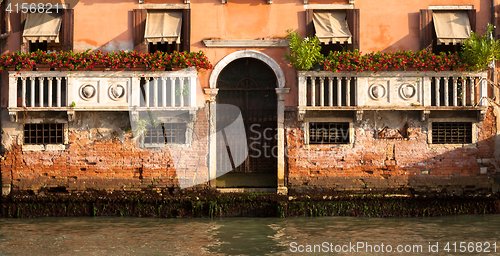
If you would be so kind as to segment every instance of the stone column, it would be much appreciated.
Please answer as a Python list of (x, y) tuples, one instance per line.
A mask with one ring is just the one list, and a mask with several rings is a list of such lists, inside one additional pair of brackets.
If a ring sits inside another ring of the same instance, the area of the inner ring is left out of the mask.
[(216, 169), (217, 164), (216, 157), (217, 152), (216, 141), (216, 98), (219, 89), (205, 88), (205, 94), (210, 95), (209, 102), (209, 109), (210, 113), (209, 120), (209, 127), (210, 125), (209, 132), (209, 184), (211, 188), (216, 188), (216, 175), (217, 167)]
[(284, 135), (284, 125), (285, 95), (289, 93), (290, 88), (276, 88), (276, 92), (278, 97), (277, 116), (277, 128), (278, 138), (277, 142), (278, 150), (278, 157), (277, 162), (278, 160), (277, 182), (278, 180), (277, 189), (277, 194), (287, 194), (287, 188), (285, 185), (285, 180), (284, 176), (285, 168), (285, 158)]

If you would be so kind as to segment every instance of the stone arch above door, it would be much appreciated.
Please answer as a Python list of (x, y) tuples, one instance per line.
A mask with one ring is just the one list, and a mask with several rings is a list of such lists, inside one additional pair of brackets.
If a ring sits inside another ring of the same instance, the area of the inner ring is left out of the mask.
[(258, 51), (250, 50), (243, 50), (241, 51), (234, 52), (226, 56), (215, 65), (214, 69), (211, 74), (209, 82), (210, 84), (210, 88), (215, 89), (216, 87), (217, 80), (221, 71), (230, 63), (234, 60), (242, 58), (254, 58), (262, 61), (268, 65), (274, 72), (276, 76), (278, 84), (278, 88), (285, 88), (285, 78), (283, 72), (277, 63), (271, 58), (267, 55)]

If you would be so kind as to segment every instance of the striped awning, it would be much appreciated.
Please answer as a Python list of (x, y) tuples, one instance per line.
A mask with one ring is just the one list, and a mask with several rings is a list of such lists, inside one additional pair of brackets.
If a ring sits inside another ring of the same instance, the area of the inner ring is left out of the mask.
[(148, 43), (159, 43), (157, 42), (166, 43), (180, 43), (181, 28), (182, 22), (182, 12), (166, 11), (148, 10), (146, 22), (145, 35), (145, 41)]
[(322, 43), (334, 43), (338, 42), (342, 43), (346, 42), (350, 44), (352, 41), (352, 35), (349, 30), (348, 25), (346, 19), (346, 11), (313, 11), (313, 21), (316, 32), (316, 35)]
[(463, 41), (471, 36), (471, 28), (468, 13), (464, 11), (457, 11), (451, 12), (448, 11), (444, 12), (433, 12), (433, 17), (435, 32), (436, 30), (437, 42), (439, 44), (459, 44), (463, 43)]
[(40, 42), (45, 41), (49, 42), (54, 41), (57, 43), (59, 42), (59, 34), (61, 27), (62, 22), (62, 18), (61, 13), (56, 13), (28, 13), (27, 16), (23, 33), (23, 36), (25, 40), (33, 42), (38, 41)]

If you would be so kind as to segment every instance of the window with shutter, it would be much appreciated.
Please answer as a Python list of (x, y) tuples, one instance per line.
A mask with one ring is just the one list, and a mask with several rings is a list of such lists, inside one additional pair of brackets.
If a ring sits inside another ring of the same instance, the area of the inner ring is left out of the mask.
[(421, 50), (425, 49), (434, 53), (447, 52), (456, 52), (460, 51), (463, 40), (470, 36), (470, 32), (476, 30), (476, 10), (472, 9), (466, 10), (454, 10), (438, 9), (434, 10), (430, 9), (420, 10), (420, 46)]
[(150, 53), (158, 51), (170, 53), (177, 51), (190, 51), (190, 9), (170, 9), (166, 10), (162, 9), (153, 9), (149, 10), (143, 9), (136, 9), (134, 12), (133, 23), (134, 21), (134, 50), (139, 52)]
[(308, 37), (319, 36), (321, 43), (321, 53), (326, 56), (328, 55), (330, 51), (342, 51), (359, 49), (359, 9), (338, 9), (334, 10), (314, 9), (308, 9), (306, 12), (306, 36)]
[(64, 9), (57, 13), (50, 14), (46, 13), (21, 13), (21, 51), (26, 52), (34, 52), (38, 50), (47, 51), (68, 51), (73, 49), (73, 9)]

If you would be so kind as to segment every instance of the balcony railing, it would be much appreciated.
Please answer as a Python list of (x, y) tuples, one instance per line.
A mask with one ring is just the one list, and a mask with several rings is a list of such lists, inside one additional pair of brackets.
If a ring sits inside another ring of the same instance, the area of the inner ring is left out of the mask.
[(74, 111), (104, 110), (155, 109), (189, 109), (196, 106), (196, 95), (197, 71), (184, 71), (168, 72), (164, 71), (152, 72), (117, 71), (55, 71), (37, 72), (31, 71), (9, 72), (9, 96), (8, 107), (11, 115), (15, 115), (17, 111), (46, 111), (50, 110), (59, 111), (69, 110)]
[(396, 71), (374, 72), (344, 72), (304, 71), (298, 73), (299, 101), (299, 120), (303, 117), (307, 111), (312, 110), (427, 110), (468, 110), (483, 109), (486, 105), (487, 89), (487, 72), (462, 72), (444, 71), (440, 72)]

